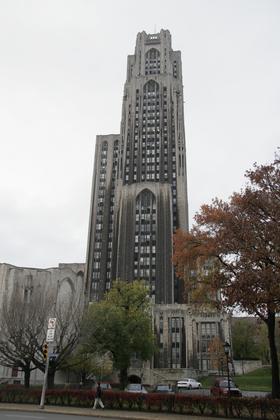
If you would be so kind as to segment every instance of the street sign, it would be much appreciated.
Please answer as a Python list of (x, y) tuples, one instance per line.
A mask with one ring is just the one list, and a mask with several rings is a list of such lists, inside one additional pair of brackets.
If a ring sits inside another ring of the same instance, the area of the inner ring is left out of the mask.
[[(44, 377), (42, 390), (40, 404), (40, 408), (42, 409), (44, 408), (45, 400), (45, 395), (47, 387), (48, 369), (49, 369), (50, 355), (54, 356), (51, 352), (49, 355), (47, 354), (44, 376)], [(49, 318), (48, 322), (48, 326), (46, 338), (46, 342), (49, 343), (54, 341), (55, 334), (56, 318)]]
[(53, 353), (49, 353), (49, 358), (50, 362), (55, 362), (59, 355), (58, 353), (52, 352)]
[(48, 329), (47, 331), (46, 342), (53, 342), (54, 340), (55, 333), (55, 329)]
[(55, 329), (56, 323), (56, 318), (49, 318), (48, 323), (48, 329)]

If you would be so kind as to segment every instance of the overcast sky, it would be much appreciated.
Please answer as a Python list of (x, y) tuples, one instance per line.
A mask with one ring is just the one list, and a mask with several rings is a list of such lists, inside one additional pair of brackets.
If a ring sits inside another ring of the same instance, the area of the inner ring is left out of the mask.
[(60, 262), (85, 262), (90, 196), (96, 134), (119, 133), (123, 86), (125, 81), (127, 55), (133, 53), (137, 33), (144, 30), (148, 33), (158, 32), (162, 28), (171, 30), (173, 49), (182, 51), (190, 220), (203, 203), (209, 203), (214, 196), (225, 199), (244, 185), (244, 172), (255, 163), (271, 162), (280, 140), (280, 0), (110, 0), (0, 0), (0, 129), (1, 153), (0, 176), (0, 261), (20, 266), (43, 267), (55, 266)]

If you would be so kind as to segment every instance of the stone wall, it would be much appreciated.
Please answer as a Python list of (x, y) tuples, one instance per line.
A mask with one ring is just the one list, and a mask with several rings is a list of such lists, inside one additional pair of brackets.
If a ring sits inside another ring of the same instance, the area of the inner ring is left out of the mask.
[(234, 370), (236, 375), (241, 375), (247, 373), (248, 373), (262, 367), (262, 364), (261, 360), (234, 360)]
[[(56, 309), (67, 307), (67, 303), (75, 305), (83, 308), (84, 302), (84, 264), (77, 264), (73, 263), (67, 264), (61, 264), (57, 267), (45, 269), (24, 267), (19, 267), (4, 263), (0, 263), (0, 312), (5, 302), (9, 302), (15, 294), (23, 301), (27, 303), (33, 298), (37, 296), (41, 297), (40, 303), (45, 299), (50, 299), (50, 301), (55, 302)], [(20, 370), (12, 369), (8, 367), (0, 366), (0, 383), (23, 383), (24, 379), (23, 373)], [(31, 384), (37, 384), (42, 383), (43, 377), (42, 373), (38, 369), (31, 371)], [(56, 375), (56, 382), (64, 382), (64, 378), (60, 375)]]

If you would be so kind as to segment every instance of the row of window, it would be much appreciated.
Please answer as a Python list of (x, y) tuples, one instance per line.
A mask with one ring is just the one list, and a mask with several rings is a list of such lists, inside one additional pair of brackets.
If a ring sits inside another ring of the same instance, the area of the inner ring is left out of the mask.
[[(108, 146), (107, 142), (103, 142), (100, 157), (99, 188), (98, 192), (97, 215), (96, 221), (95, 242), (95, 248), (93, 258), (93, 282), (92, 287), (94, 291), (92, 298), (95, 301), (98, 297), (98, 282), (100, 279), (101, 257), (102, 237), (103, 223), (104, 211), (103, 209), (105, 197), (105, 183), (107, 167), (107, 158)], [(115, 190), (114, 183), (111, 192), (110, 202), (111, 204), (109, 216), (109, 238), (107, 250), (107, 259), (111, 260), (112, 254), (112, 238), (113, 214), (114, 192)], [(118, 141), (114, 141), (113, 160), (113, 164), (112, 179), (114, 180), (116, 176), (118, 159)], [(108, 270), (107, 275), (108, 277)]]

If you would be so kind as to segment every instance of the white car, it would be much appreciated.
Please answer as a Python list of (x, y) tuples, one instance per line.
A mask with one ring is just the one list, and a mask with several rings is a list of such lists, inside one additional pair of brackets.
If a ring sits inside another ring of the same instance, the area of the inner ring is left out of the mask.
[(180, 388), (195, 389), (199, 389), (202, 387), (201, 383), (195, 380), (196, 379), (189, 378), (185, 378), (177, 382), (177, 386), (178, 390)]
[(126, 392), (141, 393), (147, 393), (147, 391), (142, 384), (135, 384), (131, 383), (133, 384), (128, 384), (125, 390)]

